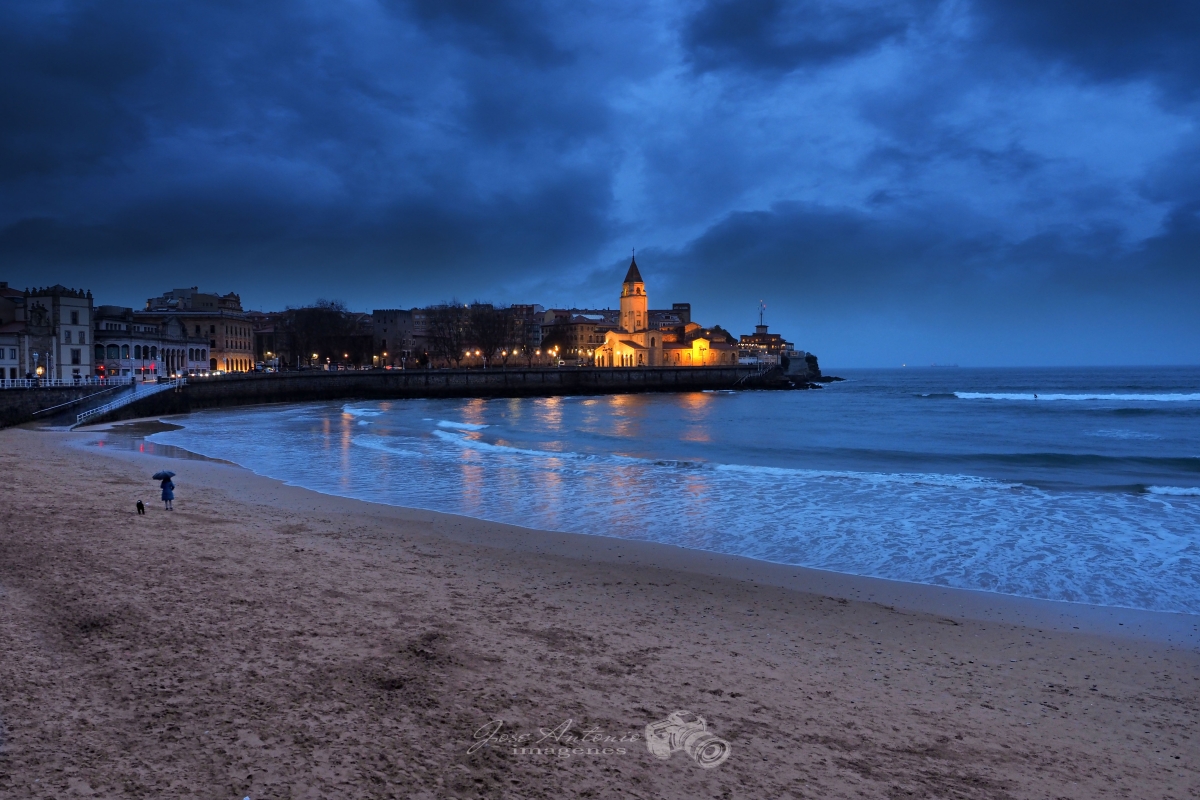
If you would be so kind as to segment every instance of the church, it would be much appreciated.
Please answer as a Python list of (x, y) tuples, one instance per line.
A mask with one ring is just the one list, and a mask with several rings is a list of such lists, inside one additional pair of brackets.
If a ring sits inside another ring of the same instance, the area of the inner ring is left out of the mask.
[(662, 366), (662, 332), (650, 328), (648, 300), (643, 279), (633, 257), (623, 283), (620, 299), (620, 312), (617, 329), (608, 331), (604, 343), (595, 353), (595, 365), (609, 367), (629, 367)]
[(738, 347), (719, 333), (704, 329), (689, 318), (673, 329), (658, 321), (652, 321), (644, 281), (633, 257), (622, 285), (619, 317), (615, 329), (607, 331), (604, 342), (594, 353), (594, 363), (596, 367), (729, 366), (737, 365)]

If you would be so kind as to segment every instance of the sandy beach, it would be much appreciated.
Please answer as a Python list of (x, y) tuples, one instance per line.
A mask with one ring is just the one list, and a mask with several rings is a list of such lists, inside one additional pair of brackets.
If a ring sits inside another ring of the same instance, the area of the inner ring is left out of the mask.
[[(615, 539), (535, 531), (449, 515), (370, 504), (293, 488), (232, 465), (143, 454), (127, 447), (89, 445), (107, 433), (0, 431), (0, 700), (0, 797), (270, 798), (861, 798), (1200, 798), (1200, 655), (1195, 617), (1091, 608), (843, 576)], [(680, 710), (699, 715), (729, 749), (724, 762), (705, 769), (683, 749), (659, 760), (645, 746), (645, 728)], [(150, 474), (165, 467), (178, 473), (174, 512), (164, 511)]]

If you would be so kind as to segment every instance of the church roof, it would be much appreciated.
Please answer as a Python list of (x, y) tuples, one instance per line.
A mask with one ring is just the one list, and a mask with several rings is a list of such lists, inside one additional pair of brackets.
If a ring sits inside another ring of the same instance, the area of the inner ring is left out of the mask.
[(631, 261), (624, 283), (644, 283), (634, 256)]

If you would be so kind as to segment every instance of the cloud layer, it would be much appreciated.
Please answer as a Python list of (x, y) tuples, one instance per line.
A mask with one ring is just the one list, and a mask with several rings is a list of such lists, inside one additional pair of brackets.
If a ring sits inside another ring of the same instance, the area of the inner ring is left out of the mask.
[(666, 2), (634, 5), (406, 0), (306, 3), (17, 3), (0, 11), (0, 277), (18, 285), (58, 282), (91, 287), (102, 301), (135, 304), (174, 285), (240, 292), (249, 306), (271, 308), (333, 295), (359, 308), (417, 305), (453, 296), (551, 304), (613, 304), (628, 249), (636, 245), (654, 302), (691, 301), (703, 320), (746, 330), (758, 300), (767, 298), (772, 325), (833, 364), (1199, 363), (1200, 321), (1191, 307), (1200, 287), (1200, 55), (1200, 14), (1190, 2), (1043, 3), (991, 0)]

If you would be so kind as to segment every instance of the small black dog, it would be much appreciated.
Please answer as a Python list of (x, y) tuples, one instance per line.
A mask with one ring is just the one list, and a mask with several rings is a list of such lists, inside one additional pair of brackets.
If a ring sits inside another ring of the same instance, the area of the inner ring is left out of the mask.
[(142, 501), (138, 500), (136, 504), (137, 513), (140, 515), (145, 515), (145, 507)]

